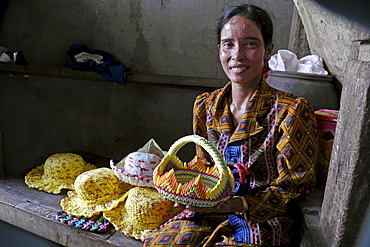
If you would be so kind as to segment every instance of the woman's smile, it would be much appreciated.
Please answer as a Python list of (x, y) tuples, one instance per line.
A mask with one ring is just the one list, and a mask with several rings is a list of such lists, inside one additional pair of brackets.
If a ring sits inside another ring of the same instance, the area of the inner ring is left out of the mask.
[(229, 69), (235, 72), (242, 72), (248, 69), (250, 67), (232, 67)]

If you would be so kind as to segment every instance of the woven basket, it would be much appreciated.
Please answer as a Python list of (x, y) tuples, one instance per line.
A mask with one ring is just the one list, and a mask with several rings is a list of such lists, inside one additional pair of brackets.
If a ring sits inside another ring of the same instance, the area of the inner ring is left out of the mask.
[[(154, 171), (153, 178), (155, 187), (161, 195), (170, 200), (178, 202), (182, 204), (200, 207), (212, 207), (223, 201), (227, 200), (232, 194), (234, 187), (234, 180), (233, 175), (220, 154), (213, 144), (204, 138), (196, 135), (190, 135), (179, 139), (171, 146), (168, 152)], [(193, 142), (201, 146), (212, 158), (214, 162), (214, 166), (205, 166), (200, 160), (190, 162), (189, 164), (181, 162), (176, 155), (179, 149), (189, 142)]]

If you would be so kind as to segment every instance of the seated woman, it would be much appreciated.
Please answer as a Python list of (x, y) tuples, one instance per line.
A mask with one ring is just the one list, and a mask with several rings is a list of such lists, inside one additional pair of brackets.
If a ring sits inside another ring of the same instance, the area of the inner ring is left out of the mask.
[[(298, 218), (294, 215), (297, 199), (311, 192), (315, 184), (315, 173), (314, 168), (318, 150), (315, 115), (310, 104), (306, 99), (274, 89), (267, 84), (262, 74), (264, 65), (270, 58), (274, 45), (272, 41), (273, 27), (269, 15), (261, 8), (248, 4), (241, 4), (236, 6), (225, 8), (218, 22), (218, 39), (219, 57), (224, 71), (230, 80), (226, 86), (211, 93), (205, 93), (197, 97), (194, 106), (193, 130), (195, 134), (206, 138), (216, 146), (232, 169), (236, 182), (234, 196), (212, 208), (199, 208), (188, 205), (175, 205), (184, 208), (184, 212), (166, 222), (160, 229), (145, 237), (144, 246), (213, 246), (217, 245), (236, 246), (293, 246), (299, 233)], [(197, 156), (208, 160), (207, 155), (198, 147)]]

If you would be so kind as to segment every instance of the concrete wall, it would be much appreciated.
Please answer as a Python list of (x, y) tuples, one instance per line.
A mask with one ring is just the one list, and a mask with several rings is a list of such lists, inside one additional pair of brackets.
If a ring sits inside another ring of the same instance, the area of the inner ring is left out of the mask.
[[(78, 149), (117, 159), (121, 159), (130, 152), (135, 151), (146, 143), (150, 138), (154, 138), (165, 150), (177, 139), (192, 132), (192, 108), (195, 97), (206, 89), (200, 89), (134, 84), (136, 85), (119, 86), (109, 82), (59, 79), (33, 76), (29, 77), (0, 75), (0, 125), (3, 159), (6, 175), (43, 163), (48, 156), (57, 152), (64, 152)], [(79, 1), (19, 0), (1, 4), (7, 8), (0, 18), (3, 22), (0, 27), (0, 45), (14, 51), (22, 50), (30, 65), (45, 66), (64, 66), (68, 61), (67, 51), (72, 43), (86, 44), (92, 49), (97, 49), (109, 52), (135, 72), (170, 75), (216, 78), (225, 78), (218, 60), (215, 21), (226, 0), (206, 1), (158, 0), (131, 0), (119, 1), (109, 0)], [(286, 48), (288, 44), (293, 5), (292, 1), (263, 0), (254, 2), (270, 11), (276, 24), (275, 40), (277, 49)]]
[(192, 108), (195, 97), (205, 90), (199, 89), (191, 89), (143, 85), (133, 85), (121, 86), (111, 82), (99, 81), (85, 81), (31, 76), (27, 78), (16, 76), (0, 75), (0, 118), (5, 169), (5, 175), (43, 163), (47, 157), (56, 152), (65, 152), (78, 149), (116, 159), (121, 159), (129, 153), (137, 150), (153, 137), (163, 149), (167, 150), (176, 139), (192, 133)]
[[(220, 11), (228, 0), (199, 1), (165, 0), (126, 0), (122, 1), (112, 0), (90, 0), (78, 1), (68, 0), (60, 1), (38, 0), (20, 0), (10, 1), (4, 16), (4, 22), (0, 29), (0, 45), (12, 50), (22, 50), (30, 63), (36, 65), (52, 65), (63, 66), (68, 60), (67, 51), (72, 43), (86, 44), (92, 49), (104, 50), (111, 53), (134, 71), (157, 74), (224, 78), (224, 74), (218, 61), (215, 22)], [(275, 42), (277, 48), (287, 48), (294, 3), (290, 0), (277, 1), (271, 0), (254, 1), (247, 1), (257, 4), (272, 13), (276, 28)], [(230, 1), (236, 3), (244, 1)]]

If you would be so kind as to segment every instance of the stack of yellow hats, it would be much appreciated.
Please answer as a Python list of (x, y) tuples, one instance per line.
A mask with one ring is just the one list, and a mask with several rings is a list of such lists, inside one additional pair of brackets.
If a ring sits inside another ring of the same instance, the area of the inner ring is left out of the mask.
[(140, 151), (131, 153), (116, 166), (111, 160), (111, 168), (106, 167), (98, 168), (85, 162), (80, 155), (69, 153), (61, 153), (55, 154), (49, 157), (44, 164), (31, 171), (25, 178), (27, 184), (31, 187), (46, 191), (50, 193), (60, 193), (61, 189), (68, 189), (67, 196), (61, 200), (60, 204), (65, 214), (74, 217), (81, 217), (88, 218), (103, 214), (104, 217), (114, 226), (117, 231), (121, 231), (127, 236), (139, 239), (144, 232), (156, 230), (162, 224), (182, 211), (182, 209), (174, 208), (174, 202), (162, 197), (154, 187), (153, 180), (153, 171), (160, 162), (162, 154), (154, 151), (159, 150), (158, 145), (154, 145), (154, 139), (147, 144), (149, 152)]

